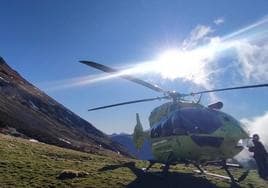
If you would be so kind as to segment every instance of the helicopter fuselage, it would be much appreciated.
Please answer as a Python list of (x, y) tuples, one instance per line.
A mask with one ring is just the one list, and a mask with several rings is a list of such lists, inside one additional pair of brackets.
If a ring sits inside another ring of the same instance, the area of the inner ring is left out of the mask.
[(191, 161), (211, 161), (232, 158), (244, 148), (237, 145), (240, 140), (249, 138), (248, 134), (243, 130), (240, 123), (235, 119), (229, 115), (221, 111), (206, 107), (196, 103), (184, 103), (180, 102), (178, 103), (166, 103), (155, 109), (151, 114), (149, 119), (151, 127), (150, 134), (153, 154), (156, 160), (165, 163), (172, 163), (178, 161), (182, 161), (186, 160)]

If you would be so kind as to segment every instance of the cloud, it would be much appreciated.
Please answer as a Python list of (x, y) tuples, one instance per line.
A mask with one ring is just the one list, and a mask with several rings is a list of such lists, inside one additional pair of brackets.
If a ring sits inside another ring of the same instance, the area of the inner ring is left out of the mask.
[(209, 34), (213, 32), (213, 29), (212, 31), (211, 27), (203, 25), (200, 25), (196, 26), (196, 28), (192, 30), (190, 35), (190, 37), (191, 35), (190, 40), (195, 41), (202, 39)]
[(267, 75), (268, 69), (268, 44), (252, 44), (248, 42), (240, 42), (239, 44), (235, 46), (235, 49), (237, 54), (237, 58), (240, 68), (239, 72), (241, 76), (245, 79), (246, 82), (261, 82), (268, 81), (268, 73)]
[(246, 130), (248, 130), (248, 131), (251, 135), (255, 134), (259, 134), (261, 140), (268, 149), (268, 111), (263, 114), (263, 115), (255, 117), (249, 119), (245, 118), (240, 121), (245, 125)]
[[(254, 117), (249, 119), (247, 118), (241, 119), (240, 121), (244, 124), (244, 128), (249, 132), (251, 136), (254, 134), (259, 134), (261, 141), (268, 150), (268, 111), (263, 114), (264, 115)], [(235, 159), (239, 161), (244, 167), (251, 168), (256, 168), (255, 162), (251, 153), (246, 149), (244, 149), (241, 153), (236, 156)]]
[(201, 42), (205, 42), (204, 41), (209, 34), (213, 33), (213, 29), (209, 26), (202, 25), (198, 25), (191, 31), (190, 36), (191, 37), (186, 38), (181, 45), (184, 50), (189, 49), (191, 49), (197, 46), (198, 44), (199, 46)]
[(215, 23), (213, 24), (219, 25), (223, 24), (225, 22), (224, 18), (218, 18), (213, 21)]

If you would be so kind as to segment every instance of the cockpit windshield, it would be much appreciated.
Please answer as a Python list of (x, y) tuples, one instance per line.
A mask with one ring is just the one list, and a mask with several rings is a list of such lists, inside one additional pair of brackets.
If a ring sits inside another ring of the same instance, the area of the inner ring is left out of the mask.
[(154, 137), (177, 135), (184, 135), (196, 133), (203, 134), (208, 134), (213, 132), (221, 126), (222, 126), (222, 124), (219, 117), (218, 118), (218, 113), (217, 111), (205, 108), (183, 108), (175, 111), (171, 114), (165, 119), (161, 121), (151, 129), (151, 136)]

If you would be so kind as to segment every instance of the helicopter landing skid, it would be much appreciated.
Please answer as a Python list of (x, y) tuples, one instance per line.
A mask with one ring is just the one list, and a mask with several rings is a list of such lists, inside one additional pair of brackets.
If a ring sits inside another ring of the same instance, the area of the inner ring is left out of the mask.
[[(162, 171), (162, 173), (165, 177), (167, 175), (170, 165), (168, 162), (167, 164), (165, 164), (161, 167)], [(142, 169), (145, 173), (148, 172), (151, 167), (156, 163), (158, 163), (158, 161), (153, 160), (149, 160), (149, 164), (147, 168), (144, 168)]]
[(206, 175), (211, 176), (222, 179), (231, 180), (231, 178), (227, 176), (217, 174), (213, 173), (209, 173), (208, 171), (203, 170), (203, 172), (202, 172), (199, 170), (192, 170), (196, 173), (202, 175)]
[(154, 160), (149, 160), (149, 164), (147, 168), (143, 169), (144, 172), (148, 172), (151, 167), (156, 163), (158, 162)]
[(241, 181), (245, 180), (249, 173), (249, 170), (245, 171), (238, 179), (234, 178), (234, 177), (229, 170), (229, 167), (233, 167), (233, 166), (226, 163), (226, 161), (221, 161), (220, 164), (222, 167), (222, 169), (224, 169), (228, 175), (229, 176), (226, 176), (218, 174), (208, 172), (204, 170), (197, 164), (192, 164), (199, 170), (194, 170), (194, 172), (199, 173), (197, 174), (212, 176), (218, 178), (227, 180), (231, 182), (232, 187), (239, 187), (239, 182), (243, 182)]

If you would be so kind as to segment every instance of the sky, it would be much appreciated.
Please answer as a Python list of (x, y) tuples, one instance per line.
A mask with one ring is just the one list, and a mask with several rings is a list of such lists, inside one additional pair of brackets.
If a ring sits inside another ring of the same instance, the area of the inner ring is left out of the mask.
[[(250, 84), (268, 83), (268, 0), (235, 0), (216, 1), (210, 0), (197, 1), (189, 0), (118, 0), (114, 1), (104, 0), (81, 0), (77, 1), (65, 0), (23, 0), (0, 0), (0, 54), (10, 66), (19, 72), (22, 76), (62, 104), (106, 133), (132, 133), (135, 125), (135, 113), (139, 113), (145, 130), (149, 128), (148, 116), (153, 109), (167, 101), (158, 101), (136, 104), (91, 112), (87, 112), (88, 108), (132, 100), (161, 96), (161, 94), (144, 87), (119, 78), (113, 77), (80, 63), (79, 60), (90, 60), (116, 68), (121, 69), (132, 75), (158, 85), (165, 89), (174, 90), (185, 93), (207, 89), (229, 87)], [(264, 132), (268, 127), (268, 88), (255, 89), (217, 93), (203, 96), (202, 104), (206, 105), (212, 102), (222, 101), (224, 105), (222, 110), (242, 121), (251, 131)]]

